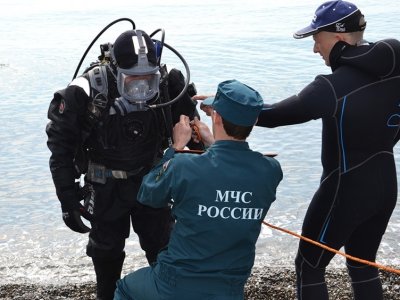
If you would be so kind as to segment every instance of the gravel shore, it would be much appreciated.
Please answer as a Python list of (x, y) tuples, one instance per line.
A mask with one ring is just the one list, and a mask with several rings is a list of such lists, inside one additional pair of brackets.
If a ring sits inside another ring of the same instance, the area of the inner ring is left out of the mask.
[[(9, 300), (13, 299), (20, 300), (95, 300), (95, 283), (84, 283), (84, 284), (58, 285), (46, 285), (16, 284), (0, 285), (0, 299)], [(294, 270), (286, 269), (253, 269), (253, 273), (246, 286), (245, 297), (246, 300), (283, 300), (295, 299), (295, 275)], [(331, 300), (343, 300), (352, 299), (350, 286), (346, 270), (337, 269), (327, 270), (326, 277), (329, 288)], [(384, 292), (384, 300), (400, 300), (400, 275), (395, 274), (382, 271), (381, 276)]]

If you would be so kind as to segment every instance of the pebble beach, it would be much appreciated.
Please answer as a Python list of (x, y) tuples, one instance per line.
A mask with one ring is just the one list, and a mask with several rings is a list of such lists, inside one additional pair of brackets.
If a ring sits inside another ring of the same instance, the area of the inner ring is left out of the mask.
[[(89, 283), (66, 285), (43, 285), (17, 284), (0, 285), (0, 299), (9, 300), (13, 299), (20, 300), (95, 300), (95, 283)], [(296, 299), (295, 290), (295, 274), (294, 270), (273, 268), (269, 269), (253, 269), (253, 272), (247, 283), (245, 291), (245, 300), (283, 300)], [(345, 269), (328, 269), (326, 276), (328, 286), (331, 300), (348, 300), (352, 299), (352, 295), (347, 273)], [(381, 271), (381, 278), (383, 286), (385, 300), (400, 300), (400, 275), (383, 271)]]

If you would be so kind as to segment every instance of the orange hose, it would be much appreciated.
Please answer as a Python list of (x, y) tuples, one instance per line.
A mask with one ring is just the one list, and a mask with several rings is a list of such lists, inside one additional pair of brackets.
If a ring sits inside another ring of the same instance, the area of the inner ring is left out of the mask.
[[(182, 150), (175, 150), (176, 153), (186, 153), (201, 154), (205, 152), (205, 150), (194, 150), (188, 149), (184, 149)], [(278, 155), (275, 153), (264, 153), (263, 156), (274, 157)]]
[(400, 275), (400, 270), (378, 264), (377, 263), (362, 259), (349, 255), (345, 253), (332, 248), (320, 243), (308, 238), (291, 231), (275, 226), (264, 221), (262, 221), (265, 225), (277, 230), (287, 233), (305, 241), (315, 245), (331, 252), (338, 254), (347, 258), (354, 261), (368, 265), (393, 273)]
[(192, 129), (196, 135), (197, 138), (199, 142), (202, 142), (202, 139), (199, 128), (197, 128), (199, 127), (193, 124), (191, 124)]
[(175, 150), (176, 153), (190, 153), (197, 154), (201, 154), (205, 152), (204, 150), (196, 150), (184, 149), (182, 150)]

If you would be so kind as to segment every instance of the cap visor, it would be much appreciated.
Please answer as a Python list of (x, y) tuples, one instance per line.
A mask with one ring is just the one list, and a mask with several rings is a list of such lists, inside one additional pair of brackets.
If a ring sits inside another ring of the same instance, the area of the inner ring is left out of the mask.
[(293, 34), (293, 37), (296, 39), (301, 39), (312, 35), (318, 32), (318, 29), (311, 27), (311, 25), (299, 30)]
[(205, 99), (202, 101), (202, 103), (203, 105), (212, 106), (213, 103), (215, 98), (213, 97), (209, 97)]

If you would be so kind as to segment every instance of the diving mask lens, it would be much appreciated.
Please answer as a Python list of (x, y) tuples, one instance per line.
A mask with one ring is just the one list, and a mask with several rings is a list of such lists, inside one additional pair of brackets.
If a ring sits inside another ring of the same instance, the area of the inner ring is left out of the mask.
[(159, 73), (154, 74), (140, 75), (128, 75), (121, 73), (122, 92), (122, 96), (128, 100), (135, 101), (148, 101), (152, 99), (158, 93), (159, 89)]

